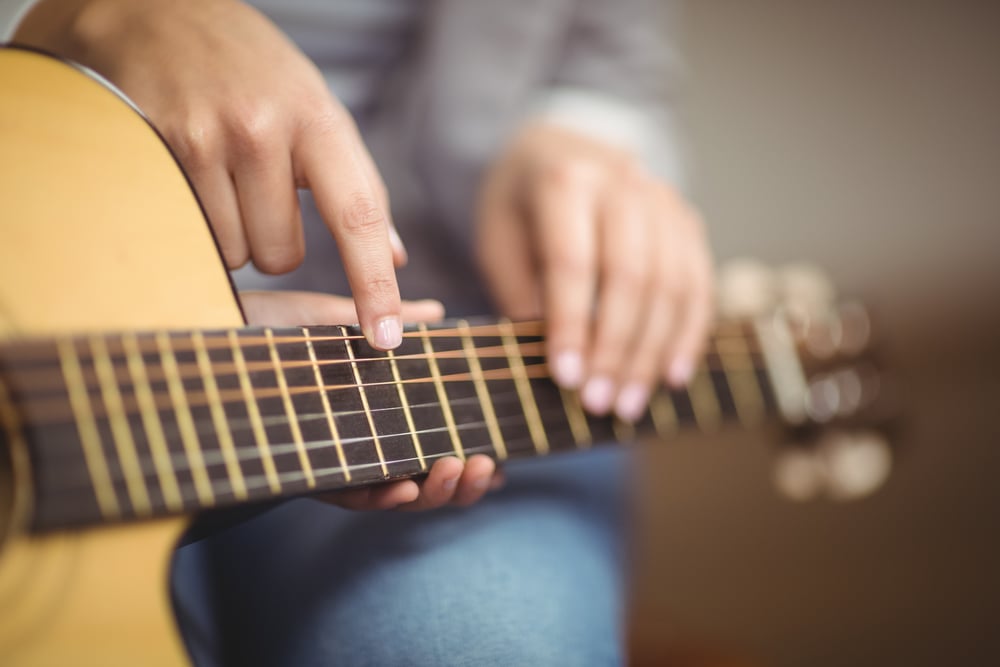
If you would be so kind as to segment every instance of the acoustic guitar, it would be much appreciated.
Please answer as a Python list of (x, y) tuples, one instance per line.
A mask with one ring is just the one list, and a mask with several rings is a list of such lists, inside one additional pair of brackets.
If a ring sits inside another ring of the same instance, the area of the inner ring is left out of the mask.
[[(575, 450), (648, 433), (667, 439), (683, 426), (712, 430), (727, 419), (755, 428), (771, 416), (795, 425), (815, 419), (809, 388), (820, 367), (801, 353), (790, 319), (779, 316), (719, 322), (706, 361), (687, 391), (657, 391), (648, 414), (635, 425), (585, 415), (575, 394), (561, 391), (547, 379), (540, 322), (456, 321), (407, 329), (403, 345), (391, 354), (370, 350), (355, 327), (248, 328), (202, 209), (171, 152), (138, 110), (92, 72), (30, 50), (3, 47), (0, 51), (0, 482), (0, 661), (4, 665), (183, 665), (189, 661), (174, 624), (167, 588), (171, 554), (191, 515), (200, 512), (419, 475), (438, 457), (483, 452), (499, 460)], [(852, 413), (866, 400), (859, 395), (833, 412)]]

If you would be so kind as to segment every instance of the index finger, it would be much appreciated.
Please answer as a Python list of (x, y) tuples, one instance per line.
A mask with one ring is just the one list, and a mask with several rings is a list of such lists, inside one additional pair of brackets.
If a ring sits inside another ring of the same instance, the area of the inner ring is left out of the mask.
[(365, 149), (351, 119), (345, 118), (306, 126), (296, 145), (295, 157), (314, 196), (320, 215), (336, 240), (355, 302), (360, 325), (370, 345), (381, 350), (393, 349), (401, 343), (402, 335), (400, 296), (394, 268), (388, 214), (375, 187), (367, 176), (364, 155)]

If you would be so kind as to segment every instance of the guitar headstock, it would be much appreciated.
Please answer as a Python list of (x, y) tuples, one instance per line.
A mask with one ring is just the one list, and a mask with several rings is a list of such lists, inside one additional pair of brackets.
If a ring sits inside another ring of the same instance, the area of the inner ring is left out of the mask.
[(736, 260), (721, 268), (718, 283), (718, 299), (721, 316), (753, 319), (780, 411), (787, 428), (787, 444), (781, 448), (775, 462), (775, 485), (784, 496), (801, 501), (824, 495), (841, 501), (869, 495), (884, 483), (892, 467), (892, 451), (880, 427), (885, 418), (882, 403), (884, 379), (872, 349), (873, 325), (867, 310), (860, 302), (839, 300), (830, 279), (813, 265), (792, 264), (774, 270), (754, 260)]

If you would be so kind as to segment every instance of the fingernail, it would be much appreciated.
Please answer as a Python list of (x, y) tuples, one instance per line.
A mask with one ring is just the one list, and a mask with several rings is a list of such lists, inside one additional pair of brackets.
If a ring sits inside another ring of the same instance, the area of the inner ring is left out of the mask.
[(490, 483), (490, 477), (484, 477), (474, 481), (473, 486), (474, 490), (479, 491), (485, 491)]
[(694, 372), (694, 366), (689, 359), (682, 357), (674, 360), (671, 364), (668, 370), (668, 380), (671, 385), (678, 387), (687, 385), (690, 381)]
[(629, 422), (635, 422), (641, 417), (648, 402), (649, 391), (644, 384), (633, 383), (626, 386), (619, 394), (615, 404), (615, 412), (622, 419)]
[(443, 482), (443, 486), (444, 490), (449, 492), (454, 491), (457, 486), (458, 481), (458, 477), (447, 478)]
[(557, 384), (567, 389), (575, 389), (579, 387), (583, 380), (583, 364), (582, 359), (579, 353), (571, 351), (566, 351), (558, 354), (555, 358), (553, 363), (552, 372)]
[(398, 317), (389, 316), (378, 321), (374, 330), (374, 347), (384, 350), (394, 349), (400, 345), (402, 341), (402, 329), (400, 321)]
[(614, 384), (608, 377), (595, 377), (587, 381), (583, 388), (581, 395), (581, 400), (585, 408), (589, 411), (595, 414), (606, 414), (610, 409), (614, 394)]

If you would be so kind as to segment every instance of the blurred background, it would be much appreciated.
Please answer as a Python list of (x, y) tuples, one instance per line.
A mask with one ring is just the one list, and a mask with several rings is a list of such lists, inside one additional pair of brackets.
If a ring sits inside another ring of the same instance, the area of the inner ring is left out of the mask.
[(686, 3), (684, 36), (688, 75), (683, 107), (694, 166), (694, 196), (705, 214), (719, 259), (749, 255), (776, 263), (807, 259), (827, 269), (842, 294), (863, 298), (872, 309), (879, 355), (905, 398), (891, 476), (877, 493), (853, 502), (783, 500), (772, 484), (774, 433), (690, 438), (644, 450), (646, 478), (640, 521), (643, 536), (634, 588), (632, 649), (637, 664), (864, 665), (1000, 664), (1000, 431), (996, 419), (1000, 385), (1000, 103), (1000, 2), (714, 0)]

